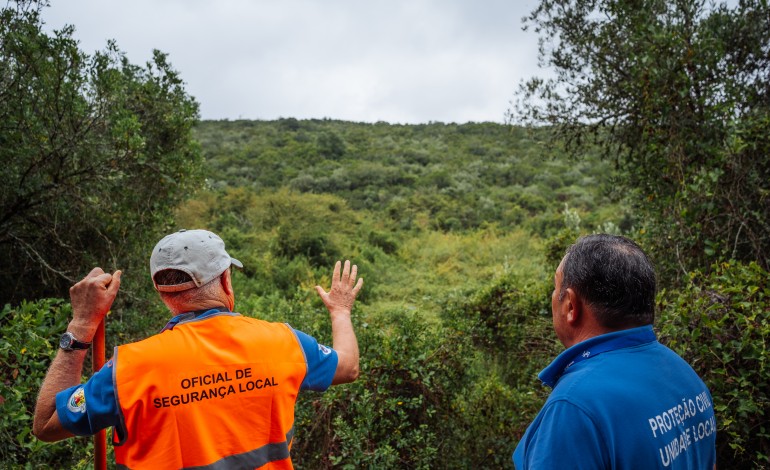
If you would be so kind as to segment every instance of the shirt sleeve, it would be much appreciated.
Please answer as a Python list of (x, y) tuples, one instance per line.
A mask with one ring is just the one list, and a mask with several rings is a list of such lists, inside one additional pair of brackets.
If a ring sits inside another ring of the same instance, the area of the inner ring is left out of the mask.
[(570, 468), (581, 469), (609, 468), (609, 457), (605, 447), (605, 443), (595, 422), (579, 407), (566, 401), (558, 400), (547, 404), (527, 430), (521, 441), (517, 446), (513, 455), (513, 459), (516, 470), (551, 468), (562, 468), (565, 462), (570, 462)]
[(300, 390), (325, 391), (330, 386), (336, 371), (338, 360), (337, 352), (328, 347), (318, 343), (316, 339), (298, 330), (292, 328), (302, 348), (307, 364), (307, 373), (301, 385)]
[(92, 435), (105, 428), (115, 426), (119, 423), (119, 412), (112, 378), (113, 372), (113, 361), (110, 360), (84, 384), (73, 386), (56, 394), (56, 406), (58, 417), (64, 428), (76, 435), (83, 436)]

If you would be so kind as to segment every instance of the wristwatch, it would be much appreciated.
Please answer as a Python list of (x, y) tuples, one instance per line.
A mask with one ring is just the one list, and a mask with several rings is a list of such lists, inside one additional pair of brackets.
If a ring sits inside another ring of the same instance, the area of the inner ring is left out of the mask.
[(77, 340), (72, 333), (67, 331), (61, 337), (59, 343), (60, 348), (66, 351), (79, 350), (85, 350), (89, 348), (91, 344), (90, 342), (82, 342)]

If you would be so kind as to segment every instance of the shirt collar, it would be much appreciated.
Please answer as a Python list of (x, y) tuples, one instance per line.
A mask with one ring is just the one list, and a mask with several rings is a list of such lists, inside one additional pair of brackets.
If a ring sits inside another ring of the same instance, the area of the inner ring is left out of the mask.
[(218, 307), (216, 308), (199, 310), (181, 313), (175, 316), (170, 320), (167, 323), (160, 331), (161, 332), (168, 330), (172, 330), (176, 325), (190, 321), (199, 320), (223, 313), (234, 315), (227, 307)]
[(576, 363), (592, 358), (604, 352), (636, 346), (656, 341), (656, 336), (651, 325), (643, 326), (609, 333), (590, 338), (571, 347), (559, 354), (538, 376), (543, 383), (553, 388), (559, 379), (566, 371), (570, 367)]

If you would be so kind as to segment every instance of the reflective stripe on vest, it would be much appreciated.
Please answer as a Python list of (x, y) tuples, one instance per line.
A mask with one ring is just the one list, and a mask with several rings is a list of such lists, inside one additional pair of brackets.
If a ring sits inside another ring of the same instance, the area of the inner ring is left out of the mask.
[[(208, 465), (192, 467), (186, 467), (181, 470), (235, 470), (247, 468), (258, 468), (272, 462), (289, 458), (289, 444), (292, 440), (294, 431), (293, 427), (287, 435), (285, 442), (279, 443), (268, 444), (252, 451), (226, 457), (218, 461)], [(115, 466), (119, 470), (130, 470), (129, 467), (119, 464)]]
[(267, 468), (292, 468), (289, 452), (293, 433), (295, 400), (307, 370), (304, 354), (293, 331), (285, 324), (265, 322), (225, 312), (199, 321), (179, 324), (172, 329), (139, 342), (117, 347), (114, 356), (114, 383), (123, 425), (115, 431), (121, 442), (115, 442), (116, 463), (123, 468), (197, 468), (208, 469), (257, 468), (267, 464)]

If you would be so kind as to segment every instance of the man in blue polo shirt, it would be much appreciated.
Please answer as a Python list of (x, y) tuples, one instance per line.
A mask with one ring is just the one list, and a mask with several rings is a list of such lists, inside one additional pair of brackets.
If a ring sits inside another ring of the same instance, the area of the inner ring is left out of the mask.
[(715, 465), (716, 424), (712, 398), (706, 385), (682, 358), (658, 342), (652, 328), (656, 287), (654, 268), (644, 252), (633, 242), (623, 237), (607, 235), (591, 235), (580, 239), (568, 249), (555, 274), (552, 308), (554, 330), (566, 349), (538, 376), (553, 392), (514, 450), (513, 461), (517, 470), (566, 468), (575, 469), (712, 469)]

